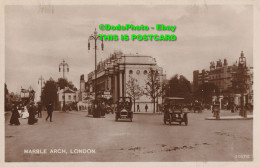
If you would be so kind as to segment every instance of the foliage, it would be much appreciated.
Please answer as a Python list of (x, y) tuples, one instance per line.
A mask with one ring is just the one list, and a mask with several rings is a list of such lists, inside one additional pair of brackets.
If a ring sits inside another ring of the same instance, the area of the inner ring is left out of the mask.
[(134, 113), (135, 111), (135, 103), (136, 99), (137, 99), (141, 96), (143, 95), (143, 91), (141, 87), (140, 87), (136, 78), (135, 78), (131, 75), (129, 75), (129, 79), (127, 83), (126, 84), (126, 94), (130, 97), (131, 97), (134, 103)]
[(217, 86), (213, 83), (204, 83), (198, 87), (198, 92), (197, 90), (196, 94), (199, 99), (200, 100), (204, 103), (209, 103), (207, 104), (211, 103), (212, 99), (212, 96), (216, 95), (217, 96), (218, 96), (220, 92), (218, 86)]
[(42, 102), (44, 106), (45, 104), (45, 106), (50, 102), (52, 102), (56, 108), (57, 104), (57, 97), (58, 99), (57, 93), (57, 89), (58, 91), (56, 84), (56, 82), (51, 78), (48, 80), (47, 80), (43, 88), (42, 95)]
[(6, 83), (5, 84), (5, 104), (4, 102), (5, 107), (5, 111), (11, 110), (11, 105), (9, 99), (8, 100), (9, 93)]
[(153, 107), (153, 111), (155, 114), (155, 108), (156, 98), (161, 96), (162, 92), (160, 81), (160, 76), (158, 70), (153, 70), (151, 67), (148, 73), (148, 77), (146, 81), (146, 85), (144, 94), (147, 96), (152, 98), (154, 106)]
[(189, 81), (182, 75), (180, 75), (176, 74), (170, 79), (168, 84), (165, 89), (165, 95), (169, 97), (180, 97), (184, 98), (186, 102), (190, 102), (192, 100), (191, 91), (191, 86), (190, 81)]
[(73, 90), (76, 91), (77, 89), (73, 84), (70, 80), (70, 83), (67, 79), (61, 78), (59, 78), (57, 82), (57, 86), (61, 88), (59, 89), (64, 89), (64, 87), (68, 87)]

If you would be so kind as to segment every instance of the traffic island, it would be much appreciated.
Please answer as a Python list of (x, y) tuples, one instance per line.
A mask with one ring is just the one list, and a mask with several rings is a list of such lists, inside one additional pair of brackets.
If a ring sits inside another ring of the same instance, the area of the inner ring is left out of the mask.
[(253, 119), (253, 115), (247, 115), (247, 117), (246, 118), (241, 116), (223, 116), (218, 119), (215, 118), (217, 117), (206, 117), (205, 120), (252, 120)]

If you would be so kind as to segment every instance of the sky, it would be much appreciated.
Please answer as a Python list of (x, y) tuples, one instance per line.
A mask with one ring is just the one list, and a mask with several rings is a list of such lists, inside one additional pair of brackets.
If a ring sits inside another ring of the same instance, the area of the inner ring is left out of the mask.
[[(63, 59), (69, 64), (70, 71), (67, 75), (68, 80), (72, 82), (79, 89), (80, 74), (84, 74), (87, 79), (87, 74), (94, 69), (94, 57), (93, 40), (91, 43), (91, 50), (88, 52), (88, 38), (93, 33), (96, 27), (100, 34), (175, 34), (177, 37), (177, 41), (104, 41), (104, 51), (100, 51), (100, 42), (98, 45), (97, 60), (103, 60), (116, 50), (120, 50), (126, 54), (130, 53), (134, 54), (147, 55), (156, 58), (157, 64), (163, 68), (166, 73), (168, 79), (177, 74), (184, 75), (188, 80), (192, 81), (193, 70), (209, 69), (210, 62), (220, 60), (227, 59), (230, 66), (239, 58), (242, 49), (247, 59), (247, 64), (253, 66), (253, 7), (249, 5), (164, 5), (157, 6), (147, 5), (135, 5), (131, 6), (113, 5), (104, 6), (86, 5), (79, 6), (75, 5), (36, 6), (5, 6), (5, 82), (10, 92), (19, 92), (21, 87), (26, 88), (30, 86), (34, 89), (39, 92), (39, 87), (38, 80), (41, 75), (46, 81), (51, 77), (56, 80), (63, 75), (59, 71), (59, 65)], [(176, 32), (151, 30), (147, 31), (102, 31), (98, 29), (99, 24), (123, 25), (126, 24), (154, 26), (160, 24), (176, 26)]]

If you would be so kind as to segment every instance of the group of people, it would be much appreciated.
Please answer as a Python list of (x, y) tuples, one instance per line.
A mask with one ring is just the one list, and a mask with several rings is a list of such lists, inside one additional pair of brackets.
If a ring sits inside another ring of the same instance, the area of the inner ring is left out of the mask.
[[(38, 119), (34, 117), (36, 116), (34, 115), (38, 115), (38, 118), (41, 118), (42, 116), (42, 104), (40, 103), (38, 103), (38, 108), (37, 110), (33, 102), (31, 102), (28, 107), (28, 116), (26, 116), (27, 114), (27, 106), (22, 107), (16, 103), (13, 104), (12, 109), (12, 113), (10, 121), (10, 125), (20, 125), (20, 124), (19, 118), (28, 118), (28, 124), (31, 125), (32, 125), (38, 122)], [(50, 117), (50, 122), (52, 122), (52, 118), (53, 106), (51, 102), (50, 101), (48, 105), (46, 105), (47, 113), (46, 122)], [(23, 112), (19, 113), (18, 109), (19, 110), (23, 110)]]
[[(137, 112), (140, 112), (140, 107), (138, 103), (137, 106)], [(146, 113), (148, 109), (148, 105), (146, 103), (145, 108)]]

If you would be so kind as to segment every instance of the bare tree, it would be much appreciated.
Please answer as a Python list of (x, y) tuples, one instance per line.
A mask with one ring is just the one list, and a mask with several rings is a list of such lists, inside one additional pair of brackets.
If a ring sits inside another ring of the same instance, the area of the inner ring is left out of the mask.
[(127, 83), (126, 84), (126, 94), (130, 97), (131, 97), (134, 103), (134, 113), (135, 111), (135, 102), (139, 97), (143, 95), (143, 90), (139, 85), (137, 79), (135, 78), (131, 75), (129, 75), (129, 79)]
[(151, 97), (153, 101), (153, 113), (155, 113), (155, 108), (156, 98), (160, 96), (161, 96), (162, 92), (161, 91), (160, 76), (158, 70), (153, 70), (151, 67), (148, 74), (148, 77), (146, 83), (145, 92), (146, 96)]

